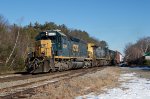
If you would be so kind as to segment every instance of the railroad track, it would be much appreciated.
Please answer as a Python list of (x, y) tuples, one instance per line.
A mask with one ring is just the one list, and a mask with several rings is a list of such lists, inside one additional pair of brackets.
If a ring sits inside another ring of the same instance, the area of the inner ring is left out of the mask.
[(33, 93), (36, 88), (45, 87), (50, 84), (53, 84), (58, 82), (62, 80), (71, 79), (71, 78), (80, 76), (84, 75), (88, 73), (94, 73), (94, 72), (102, 70), (105, 67), (93, 67), (95, 68), (82, 69), (67, 71), (61, 72), (49, 73), (45, 74), (31, 75), (26, 75), (12, 76), (0, 78), (0, 99), (17, 98), (24, 98), (33, 94), (35, 93)]

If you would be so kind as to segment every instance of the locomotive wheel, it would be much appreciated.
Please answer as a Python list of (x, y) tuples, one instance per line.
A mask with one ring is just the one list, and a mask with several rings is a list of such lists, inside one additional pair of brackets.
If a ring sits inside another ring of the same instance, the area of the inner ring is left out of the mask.
[(69, 65), (65, 62), (59, 62), (55, 64), (55, 68), (59, 71), (64, 71), (69, 69)]
[(72, 65), (71, 61), (66, 63), (68, 65), (68, 69), (66, 70), (72, 69)]
[(66, 62), (61, 63), (63, 64), (63, 68), (64, 70), (68, 70), (69, 68), (69, 64)]
[(82, 68), (88, 68), (92, 67), (92, 65), (91, 61), (85, 61), (85, 66)]
[(60, 71), (64, 70), (62, 68), (62, 63), (60, 62), (56, 63), (55, 66), (56, 70)]
[(89, 68), (87, 67), (91, 64), (87, 61), (85, 61), (85, 64), (83, 68)]

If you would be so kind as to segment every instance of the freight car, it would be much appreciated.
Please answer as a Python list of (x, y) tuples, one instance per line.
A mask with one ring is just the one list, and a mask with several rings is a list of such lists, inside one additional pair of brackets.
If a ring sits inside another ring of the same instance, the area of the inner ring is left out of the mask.
[(40, 32), (38, 36), (36, 37), (35, 50), (29, 53), (25, 63), (26, 63), (26, 68), (27, 72), (32, 73), (48, 72), (53, 71), (62, 71), (72, 69), (82, 68), (86, 68), (96, 66), (105, 65), (109, 65), (110, 63), (110, 58), (106, 57), (107, 55), (106, 51), (104, 49), (103, 53), (106, 55), (99, 55), (102, 51), (103, 50), (99, 48), (101, 47), (95, 46), (95, 45), (91, 43), (87, 43), (79, 39), (66, 35), (59, 30), (48, 30), (46, 31)]

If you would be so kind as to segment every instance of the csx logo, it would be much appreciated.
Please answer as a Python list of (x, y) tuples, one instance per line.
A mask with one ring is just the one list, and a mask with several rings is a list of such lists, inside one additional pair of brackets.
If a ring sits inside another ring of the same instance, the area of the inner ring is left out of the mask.
[(74, 44), (73, 45), (73, 51), (74, 51), (78, 52), (79, 50), (78, 49), (78, 45)]

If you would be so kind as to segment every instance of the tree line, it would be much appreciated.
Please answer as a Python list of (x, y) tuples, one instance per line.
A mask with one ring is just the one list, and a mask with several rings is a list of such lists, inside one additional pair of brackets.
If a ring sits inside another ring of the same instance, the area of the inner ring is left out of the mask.
[(132, 44), (133, 43), (128, 43), (125, 47), (124, 51), (125, 55), (125, 59), (128, 63), (133, 64), (138, 64), (136, 65), (141, 64), (150, 65), (149, 63), (147, 63), (149, 64), (145, 63), (149, 61), (144, 60), (143, 56), (146, 55), (144, 54), (150, 52), (150, 37), (148, 36), (149, 37), (144, 37), (139, 39), (136, 43)]
[(78, 29), (73, 29), (69, 28), (64, 24), (58, 25), (53, 22), (46, 22), (43, 24), (41, 24), (37, 22), (33, 23), (29, 23), (29, 24), (25, 26), (21, 26), (17, 24), (9, 24), (9, 23), (1, 14), (0, 17), (0, 72), (3, 71), (19, 71), (25, 69), (24, 62), (28, 52), (28, 47), (30, 46), (34, 46), (36, 34), (37, 36), (39, 32), (46, 30), (51, 30), (58, 29), (60, 30), (67, 35), (72, 35), (70, 36), (76, 37), (85, 41), (86, 42), (94, 43), (102, 47), (108, 47), (108, 45), (106, 41), (101, 41), (97, 39), (90, 36), (88, 32)]

